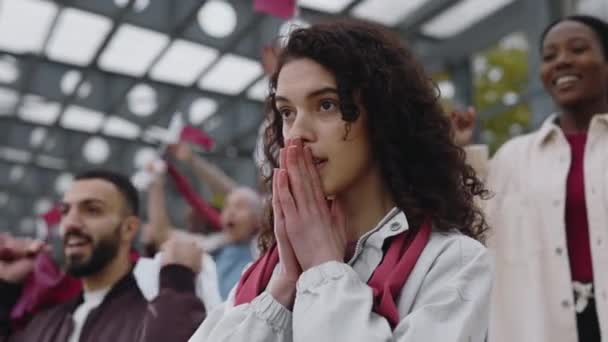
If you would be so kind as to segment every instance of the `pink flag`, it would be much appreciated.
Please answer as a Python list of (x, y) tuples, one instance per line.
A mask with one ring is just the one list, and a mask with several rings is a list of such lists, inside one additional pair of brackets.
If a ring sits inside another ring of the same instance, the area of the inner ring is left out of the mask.
[(56, 205), (53, 207), (47, 212), (42, 215), (42, 217), (46, 224), (48, 229), (49, 229), (59, 223), (61, 219), (61, 210), (59, 205)]
[(295, 14), (296, 6), (296, 0), (254, 0), (254, 10), (260, 12), (266, 13), (283, 19), (288, 19), (292, 18)]
[(206, 150), (210, 150), (213, 147), (214, 143), (213, 139), (206, 134), (201, 130), (187, 124), (182, 130), (180, 134), (180, 141), (184, 141), (201, 146)]
[(28, 320), (38, 312), (44, 309), (66, 301), (79, 294), (82, 288), (81, 281), (63, 272), (49, 253), (43, 252), (36, 256), (33, 272), (28, 277), (23, 285), (22, 291), (17, 302), (12, 308), (10, 314), (12, 325), (18, 328), (24, 327)]

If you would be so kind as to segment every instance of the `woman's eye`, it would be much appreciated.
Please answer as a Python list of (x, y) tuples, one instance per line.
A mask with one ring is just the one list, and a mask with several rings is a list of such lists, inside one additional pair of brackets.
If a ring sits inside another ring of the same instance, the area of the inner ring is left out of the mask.
[(337, 109), (337, 105), (334, 101), (328, 100), (322, 100), (320, 104), (320, 109), (323, 111), (333, 111)]
[(293, 111), (291, 109), (287, 108), (282, 108), (284, 109), (279, 109), (279, 112), (283, 119), (288, 119), (291, 115), (292, 117)]
[(579, 46), (574, 46), (572, 49), (573, 52), (577, 54), (580, 54), (586, 51), (587, 50), (586, 46), (581, 45)]
[(546, 53), (548, 54), (543, 54), (542, 59), (546, 62), (552, 60), (555, 56), (555, 54), (553, 53)]
[(94, 214), (95, 215), (100, 213), (102, 211), (99, 208), (95, 207), (90, 207), (86, 209), (90, 214)]

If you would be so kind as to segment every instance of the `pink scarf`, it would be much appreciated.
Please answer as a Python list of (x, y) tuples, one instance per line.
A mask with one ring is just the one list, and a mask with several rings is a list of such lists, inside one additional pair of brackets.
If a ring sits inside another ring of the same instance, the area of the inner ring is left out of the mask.
[(220, 213), (203, 200), (202, 198), (198, 196), (196, 192), (187, 180), (171, 163), (167, 162), (167, 169), (169, 174), (173, 179), (179, 192), (182, 194), (188, 203), (199, 216), (206, 218), (211, 225), (216, 230), (221, 230)]
[[(388, 248), (381, 263), (373, 273), (368, 282), (369, 286), (373, 289), (374, 301), (373, 311), (387, 319), (394, 330), (399, 321), (399, 315), (397, 304), (400, 293), (421, 254), (429, 240), (431, 231), (431, 223), (427, 219), (417, 232), (409, 231), (404, 232), (391, 238)], [(275, 245), (256, 261), (243, 275), (236, 290), (235, 305), (248, 303), (260, 294), (267, 286), (274, 270), (279, 261), (278, 250)]]

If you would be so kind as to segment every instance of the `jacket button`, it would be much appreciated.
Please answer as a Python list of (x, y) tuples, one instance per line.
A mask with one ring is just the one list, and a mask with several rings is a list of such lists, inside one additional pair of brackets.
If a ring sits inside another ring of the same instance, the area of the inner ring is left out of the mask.
[(558, 255), (562, 255), (563, 251), (563, 250), (561, 247), (557, 247), (555, 250), (556, 254)]
[(560, 200), (557, 200), (557, 199), (553, 201), (553, 206), (558, 207), (560, 204)]
[(393, 231), (397, 231), (401, 228), (401, 224), (398, 222), (394, 222), (390, 225), (390, 229)]
[(570, 302), (567, 300), (563, 300), (561, 303), (562, 307), (567, 308), (570, 306)]

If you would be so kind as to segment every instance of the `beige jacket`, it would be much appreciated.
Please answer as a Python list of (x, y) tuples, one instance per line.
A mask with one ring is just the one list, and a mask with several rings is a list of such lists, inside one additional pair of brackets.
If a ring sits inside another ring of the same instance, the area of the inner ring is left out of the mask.
[(419, 259), (400, 295), (397, 306), (402, 320), (393, 332), (386, 319), (372, 312), (372, 290), (366, 283), (382, 259), (382, 245), (385, 240), (408, 229), (407, 217), (400, 211), (394, 208), (374, 229), (362, 237), (354, 256), (349, 263), (329, 262), (310, 269), (302, 274), (297, 285), (297, 292), (293, 312), (289, 311), (273, 299), (269, 293), (264, 292), (250, 303), (234, 306), (234, 292), (223, 306), (212, 312), (189, 341), (196, 342), (210, 341), (221, 342), (325, 341), (372, 342), (380, 341), (423, 342), (439, 341), (444, 342), (483, 342), (487, 334), (490, 295), (493, 276), (490, 259), (486, 249), (480, 243), (457, 232), (449, 233), (433, 232), (429, 242)]
[[(565, 231), (565, 209), (566, 183), (571, 157), (569, 145), (561, 130), (555, 123), (555, 116), (550, 116), (538, 131), (510, 140), (498, 151), (488, 166), (481, 157), (469, 151), (477, 169), (487, 170), (487, 185), (496, 196), (485, 203), (484, 207), (492, 232), (489, 242), (490, 250), (495, 257), (496, 281), (494, 288), (490, 329), (490, 342), (577, 342), (576, 317)], [(608, 114), (594, 116), (589, 129), (584, 161), (585, 175), (585, 187), (594, 274), (595, 296), (603, 341), (608, 341)]]

